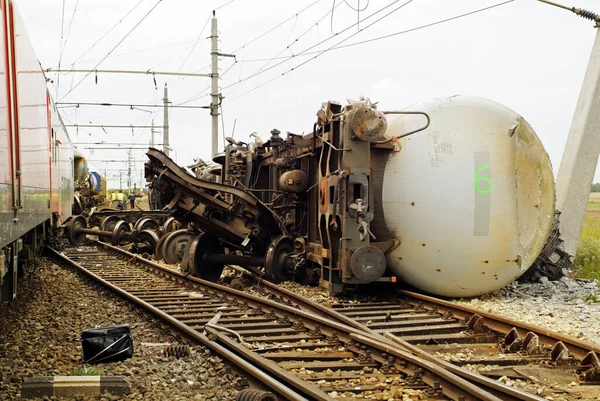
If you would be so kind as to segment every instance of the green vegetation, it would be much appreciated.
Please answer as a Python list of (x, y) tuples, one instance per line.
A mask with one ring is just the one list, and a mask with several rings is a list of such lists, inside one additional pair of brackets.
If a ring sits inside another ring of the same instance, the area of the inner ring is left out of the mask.
[(83, 368), (79, 369), (79, 368), (74, 369), (71, 373), (72, 376), (98, 376), (103, 374), (104, 372), (101, 370), (90, 368), (84, 365)]
[(596, 193), (591, 193), (588, 205), (588, 210), (585, 217), (577, 252), (574, 262), (576, 268), (575, 277), (600, 280), (600, 194)]

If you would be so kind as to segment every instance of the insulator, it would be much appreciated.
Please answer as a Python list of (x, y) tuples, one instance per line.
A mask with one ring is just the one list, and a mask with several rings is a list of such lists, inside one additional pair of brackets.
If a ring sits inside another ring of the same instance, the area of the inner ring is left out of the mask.
[(253, 389), (246, 389), (239, 392), (236, 398), (236, 401), (277, 401), (278, 399), (273, 393), (265, 391)]
[(190, 355), (190, 347), (187, 345), (172, 345), (168, 346), (165, 346), (163, 350), (163, 354), (168, 357), (173, 356), (177, 357), (178, 358), (185, 357)]
[(581, 9), (576, 9), (575, 13), (583, 18), (588, 19), (594, 21), (596, 21), (600, 20), (600, 16), (597, 14), (589, 10)]

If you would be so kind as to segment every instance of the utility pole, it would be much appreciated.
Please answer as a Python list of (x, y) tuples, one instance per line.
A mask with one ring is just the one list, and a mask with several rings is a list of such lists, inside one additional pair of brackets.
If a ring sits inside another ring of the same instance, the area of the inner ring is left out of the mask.
[[(600, 138), (598, 134), (600, 130), (600, 94), (600, 29), (596, 29), (596, 35), (574, 116), (556, 180), (556, 207), (561, 213), (559, 222), (561, 237), (564, 241), (564, 250), (569, 254), (575, 257), (592, 184), (600, 153)], [(583, 9), (567, 7), (548, 0), (539, 1), (566, 9), (584, 18), (595, 21), (595, 27), (600, 28), (600, 15)]]
[(154, 119), (152, 119), (151, 126), (151, 136), (150, 147), (154, 147), (154, 136), (155, 132)]
[(165, 84), (164, 91), (164, 96), (163, 100), (164, 104), (163, 135), (163, 152), (169, 157), (169, 133), (168, 110), (168, 102), (169, 104), (168, 95), (168, 91), (167, 84)]
[(131, 195), (132, 175), (131, 177), (131, 154), (132, 150), (130, 149), (128, 152), (128, 162), (127, 160), (128, 166), (128, 195)]
[(119, 188), (121, 192), (122, 190), (122, 173), (123, 172), (119, 171)]
[(218, 81), (219, 76), (218, 71), (218, 39), (217, 20), (213, 9), (213, 16), (211, 20), (211, 56), (212, 60), (211, 79), (211, 103), (210, 107), (211, 121), (211, 158), (215, 156), (218, 150), (217, 146), (218, 142), (218, 110), (219, 104)]

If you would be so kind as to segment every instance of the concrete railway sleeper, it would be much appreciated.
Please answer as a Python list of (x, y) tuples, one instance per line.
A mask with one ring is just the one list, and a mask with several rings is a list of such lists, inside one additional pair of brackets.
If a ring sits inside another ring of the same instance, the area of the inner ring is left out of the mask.
[(177, 328), (229, 360), (268, 389), (284, 399), (306, 399), (321, 400), (365, 398), (370, 395), (373, 399), (400, 399), (407, 394), (434, 400), (506, 400), (519, 399), (508, 394), (494, 395), (486, 388), (476, 385), (433, 363), (362, 331), (301, 310), (297, 305), (289, 306), (224, 286), (184, 275), (110, 245), (99, 242), (92, 246), (67, 248), (61, 253), (52, 250), (53, 255), (172, 324)]

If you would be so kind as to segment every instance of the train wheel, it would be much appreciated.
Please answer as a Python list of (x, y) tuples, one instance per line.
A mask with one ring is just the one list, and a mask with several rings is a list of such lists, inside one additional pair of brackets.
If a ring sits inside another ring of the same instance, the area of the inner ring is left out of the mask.
[(162, 246), (167, 237), (172, 233), (168, 233), (162, 236), (161, 236), (155, 248), (154, 255), (156, 260), (163, 260), (164, 258), (163, 254), (162, 253)]
[(193, 275), (197, 277), (208, 281), (215, 282), (220, 278), (224, 268), (224, 264), (214, 263), (207, 263), (203, 257), (205, 253), (225, 253), (225, 250), (216, 237), (211, 236), (206, 233), (201, 233), (192, 239), (189, 248), (189, 266), (193, 268)]
[(161, 248), (161, 252), (164, 260), (167, 264), (178, 264), (182, 261), (186, 246), (190, 238), (186, 229), (181, 229), (183, 230), (178, 230), (171, 233), (169, 235), (164, 241)]
[[(109, 216), (103, 219), (103, 220), (100, 225), (100, 230), (105, 231), (113, 231), (114, 228), (117, 223), (120, 220), (118, 216)], [(111, 237), (106, 237), (100, 236), (99, 239), (103, 241), (111, 241)]]
[(287, 236), (279, 236), (272, 241), (266, 253), (265, 267), (265, 271), (267, 279), (275, 283), (279, 283), (285, 281), (290, 280), (291, 276), (288, 272), (286, 260), (287, 256), (293, 252), (294, 248), (293, 240)]
[(67, 228), (66, 234), (68, 239), (70, 243), (77, 246), (82, 244), (86, 238), (86, 235), (80, 232), (81, 229), (87, 228), (87, 221), (83, 216), (79, 215), (72, 218), (70, 222), (68, 223)]
[(136, 248), (139, 253), (153, 253), (160, 239), (155, 231), (148, 229), (141, 231), (137, 233), (137, 239)]
[(165, 234), (173, 232), (179, 230), (182, 224), (173, 217), (169, 217), (165, 222), (163, 226), (163, 233)]
[(123, 244), (125, 235), (131, 232), (130, 224), (123, 220), (119, 220), (115, 225), (112, 231), (112, 235), (111, 242), (115, 246)]
[(149, 217), (140, 217), (134, 225), (134, 230), (138, 231), (149, 230), (155, 230), (159, 228), (159, 225), (153, 218)]

